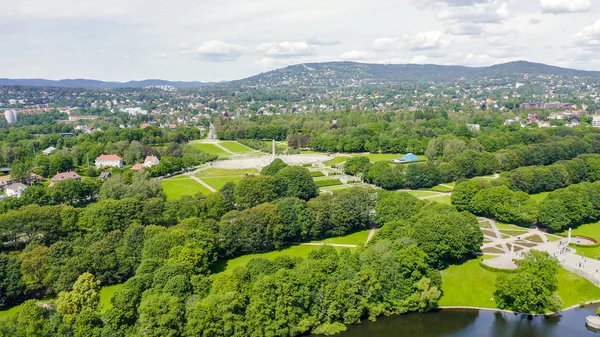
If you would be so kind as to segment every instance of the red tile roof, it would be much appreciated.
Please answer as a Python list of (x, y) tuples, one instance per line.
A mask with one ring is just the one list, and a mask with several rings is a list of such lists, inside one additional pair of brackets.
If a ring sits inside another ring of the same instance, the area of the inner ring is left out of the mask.
[(68, 179), (81, 179), (81, 176), (76, 173), (77, 172), (70, 171), (68, 172), (58, 173), (52, 178), (51, 179), (52, 182), (57, 182), (62, 181)]
[(131, 170), (138, 171), (144, 168), (144, 165), (141, 163), (139, 163), (132, 166)]
[(115, 161), (122, 160), (122, 158), (116, 155), (104, 155), (104, 154), (96, 158), (96, 161)]

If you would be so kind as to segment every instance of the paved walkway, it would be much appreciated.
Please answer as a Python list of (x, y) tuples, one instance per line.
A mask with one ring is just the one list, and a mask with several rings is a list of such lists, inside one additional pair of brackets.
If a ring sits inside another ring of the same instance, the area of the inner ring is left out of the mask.
[(423, 200), (437, 198), (443, 196), (450, 196), (453, 194), (449, 192), (447, 193), (440, 192), (438, 193), (433, 195), (418, 197), (418, 199)]
[(369, 233), (366, 243), (370, 242), (374, 235), (375, 235), (376, 229), (377, 228), (372, 228)]
[(194, 173), (200, 170), (196, 170), (196, 171), (188, 173), (185, 174), (208, 189), (212, 192), (217, 192), (217, 190), (197, 177), (196, 177)]

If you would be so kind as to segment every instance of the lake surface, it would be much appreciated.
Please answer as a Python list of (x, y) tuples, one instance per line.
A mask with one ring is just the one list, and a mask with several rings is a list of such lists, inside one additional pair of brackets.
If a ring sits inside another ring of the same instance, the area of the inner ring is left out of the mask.
[(364, 321), (361, 325), (350, 326), (347, 331), (338, 335), (340, 337), (404, 337), (524, 337), (570, 337), (593, 336), (600, 337), (600, 333), (588, 330), (585, 325), (585, 318), (590, 315), (595, 315), (598, 305), (594, 305), (563, 312), (561, 315), (547, 318), (543, 317), (537, 317), (529, 318), (518, 315), (487, 311), (455, 309), (442, 310), (435, 312), (421, 314), (417, 313), (399, 316), (378, 318), (376, 322)]

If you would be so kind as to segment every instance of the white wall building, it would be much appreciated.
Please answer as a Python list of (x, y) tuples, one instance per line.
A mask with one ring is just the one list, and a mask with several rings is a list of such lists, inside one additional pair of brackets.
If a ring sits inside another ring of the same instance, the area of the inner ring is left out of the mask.
[(122, 168), (123, 166), (123, 159), (120, 157), (116, 155), (102, 155), (98, 157), (97, 157), (95, 161), (95, 165), (97, 168), (108, 167), (117, 167)]
[(17, 114), (16, 110), (6, 110), (5, 113), (5, 117), (8, 123), (11, 124), (17, 121)]
[(5, 188), (6, 195), (10, 197), (15, 197), (20, 198), (22, 194), (25, 190), (28, 187), (21, 183), (13, 183)]

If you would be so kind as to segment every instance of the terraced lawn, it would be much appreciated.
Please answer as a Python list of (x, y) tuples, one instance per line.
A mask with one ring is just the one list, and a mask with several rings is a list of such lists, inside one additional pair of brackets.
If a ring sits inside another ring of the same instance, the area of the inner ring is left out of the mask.
[(220, 190), (226, 183), (230, 182), (235, 183), (242, 179), (242, 176), (225, 176), (221, 177), (201, 178), (201, 180), (202, 180), (212, 187), (217, 190)]
[(220, 145), (232, 152), (236, 153), (243, 154), (254, 152), (254, 150), (240, 143), (233, 141), (223, 141), (225, 142), (220, 142)]
[(176, 176), (176, 177), (165, 179), (160, 182), (166, 195), (168, 200), (173, 200), (178, 199), (185, 195), (190, 195), (192, 196), (200, 192), (204, 195), (210, 195), (212, 192), (202, 185), (196, 181), (191, 178), (183, 176)]

